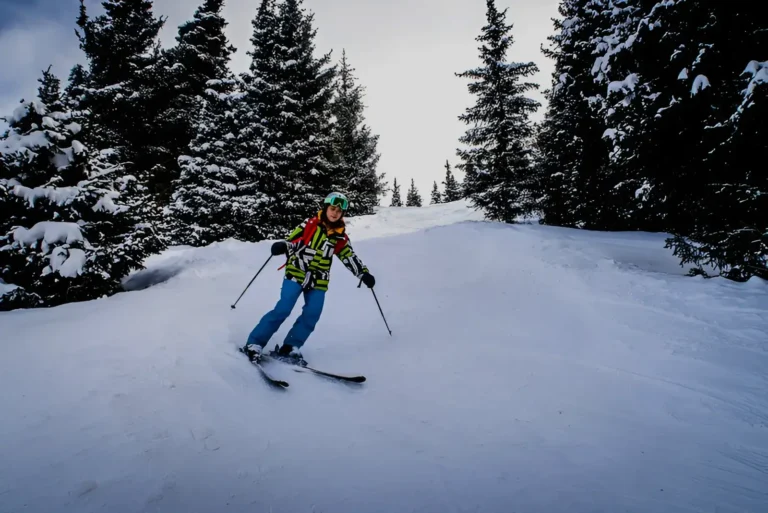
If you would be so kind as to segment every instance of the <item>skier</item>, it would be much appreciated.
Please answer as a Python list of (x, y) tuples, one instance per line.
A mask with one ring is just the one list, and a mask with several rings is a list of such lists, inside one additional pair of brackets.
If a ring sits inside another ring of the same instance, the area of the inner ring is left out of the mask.
[(334, 253), (350, 271), (371, 289), (375, 286), (375, 279), (354, 252), (345, 231), (344, 214), (349, 204), (347, 197), (335, 191), (325, 198), (323, 207), (315, 217), (308, 218), (291, 233), (285, 241), (274, 242), (271, 249), (272, 255), (287, 255), (286, 269), (279, 300), (273, 310), (265, 314), (250, 334), (242, 351), (252, 360), (257, 360), (269, 340), (291, 313), (300, 295), (304, 295), (304, 308), (274, 356), (301, 365), (307, 365), (299, 351), (316, 326), (321, 314), (329, 281), (332, 260)]

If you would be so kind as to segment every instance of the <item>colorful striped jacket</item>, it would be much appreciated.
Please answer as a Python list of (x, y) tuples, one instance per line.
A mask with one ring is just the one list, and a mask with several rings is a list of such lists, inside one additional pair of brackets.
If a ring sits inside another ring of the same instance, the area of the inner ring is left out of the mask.
[(344, 225), (334, 229), (327, 229), (322, 223), (319, 212), (316, 217), (307, 219), (300, 225), (287, 237), (288, 245), (288, 259), (286, 267), (286, 278), (298, 282), (305, 289), (328, 290), (331, 265), (334, 253), (357, 278), (368, 271), (354, 251), (346, 234)]

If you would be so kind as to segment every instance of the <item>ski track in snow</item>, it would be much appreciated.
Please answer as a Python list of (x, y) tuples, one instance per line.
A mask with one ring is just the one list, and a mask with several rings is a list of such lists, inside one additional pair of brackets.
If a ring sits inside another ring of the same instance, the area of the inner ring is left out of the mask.
[[(148, 268), (126, 280), (131, 291), (107, 299), (43, 310), (0, 313), (0, 513), (63, 512), (499, 512), (763, 513), (768, 509), (768, 284), (755, 279), (745, 284), (686, 277), (659, 234), (582, 232), (550, 227), (488, 223), (462, 202), (422, 208), (383, 208), (375, 215), (352, 220), (349, 232), (355, 249), (377, 278), (376, 290), (394, 335), (390, 338), (369, 291), (336, 261), (323, 317), (303, 353), (313, 366), (323, 370), (367, 375), (363, 386), (338, 384), (275, 364), (270, 370), (292, 384), (286, 392), (271, 390), (236, 348), (279, 296), (281, 261), (273, 259), (233, 311), (230, 306), (269, 254), (269, 241), (253, 245), (230, 240), (201, 249), (173, 248), (148, 260)], [(297, 308), (270, 344), (281, 341), (301, 308)]]

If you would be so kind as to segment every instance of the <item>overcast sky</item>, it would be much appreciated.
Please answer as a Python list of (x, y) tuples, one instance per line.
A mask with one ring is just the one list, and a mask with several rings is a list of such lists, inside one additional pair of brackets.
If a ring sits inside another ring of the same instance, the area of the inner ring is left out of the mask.
[[(315, 13), (318, 52), (332, 51), (336, 59), (344, 48), (362, 86), (366, 88), (367, 122), (380, 138), (380, 171), (386, 172), (390, 185), (394, 177), (407, 186), (413, 178), (427, 204), (433, 181), (443, 181), (445, 159), (455, 164), (458, 139), (466, 127), (456, 119), (473, 101), (466, 88), (466, 81), (453, 74), (479, 65), (476, 36), (485, 22), (485, 0), (304, 0), (305, 7)], [(9, 114), (20, 99), (34, 97), (40, 72), (51, 63), (55, 73), (64, 81), (75, 62), (84, 63), (74, 32), (79, 0), (0, 0), (0, 113)], [(549, 87), (553, 65), (539, 50), (553, 30), (551, 19), (557, 16), (557, 0), (496, 0), (499, 8), (509, 8), (508, 21), (514, 24), (513, 35), (515, 42), (509, 54), (509, 60), (536, 62), (541, 71), (532, 79), (541, 85), (540, 92), (532, 94), (543, 106), (533, 119), (541, 119), (544, 111), (543, 91)], [(227, 0), (224, 15), (229, 22), (228, 36), (238, 50), (232, 61), (232, 69), (239, 73), (247, 68), (251, 22), (260, 0)], [(177, 26), (189, 19), (202, 0), (155, 0), (155, 12), (169, 19), (160, 37), (166, 47), (173, 44)], [(99, 0), (85, 0), (91, 15), (101, 12)]]

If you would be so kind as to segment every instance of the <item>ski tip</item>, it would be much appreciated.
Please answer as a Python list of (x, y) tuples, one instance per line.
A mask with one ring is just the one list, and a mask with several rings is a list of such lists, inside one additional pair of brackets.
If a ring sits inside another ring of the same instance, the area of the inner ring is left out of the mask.
[(362, 383), (366, 381), (366, 377), (361, 375), (357, 376), (340, 375), (338, 374), (330, 373), (318, 370), (311, 367), (301, 367), (294, 369), (297, 372), (309, 372), (319, 376), (334, 380), (341, 382), (350, 383)]

